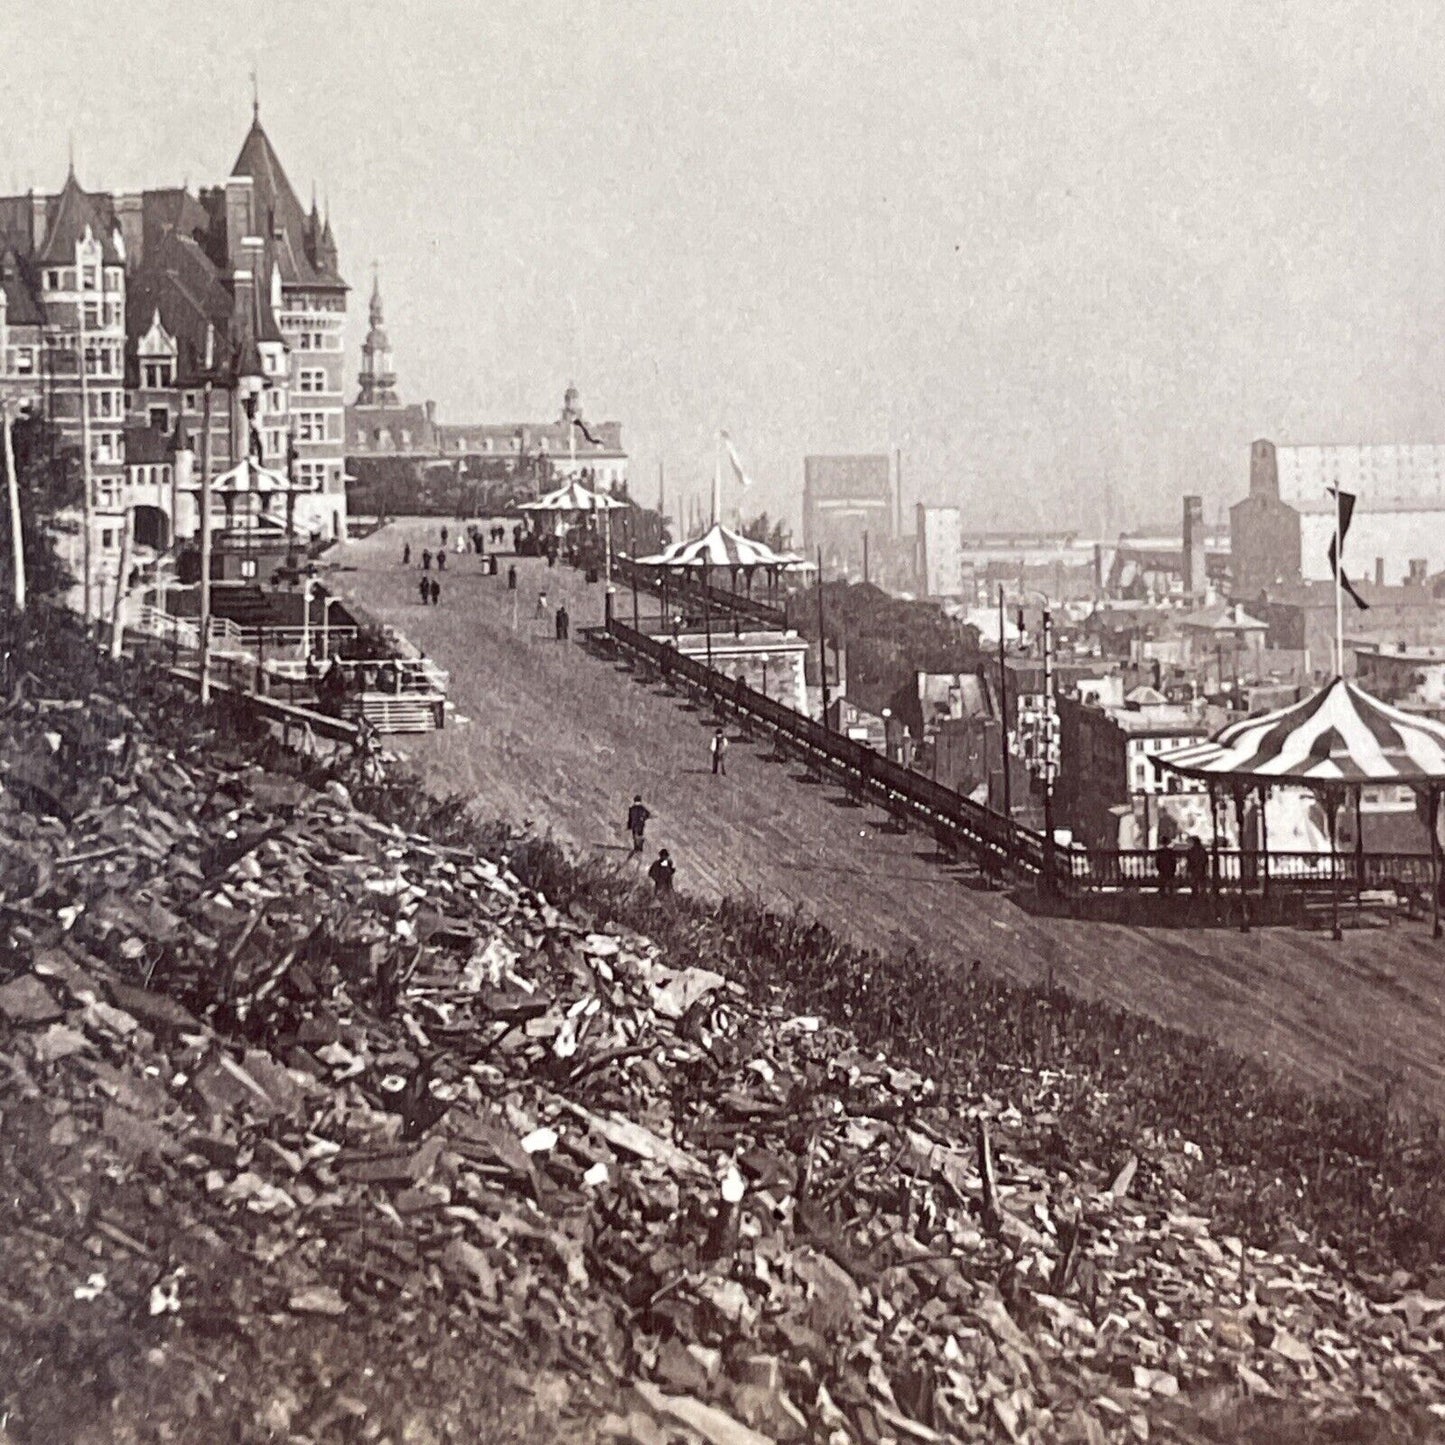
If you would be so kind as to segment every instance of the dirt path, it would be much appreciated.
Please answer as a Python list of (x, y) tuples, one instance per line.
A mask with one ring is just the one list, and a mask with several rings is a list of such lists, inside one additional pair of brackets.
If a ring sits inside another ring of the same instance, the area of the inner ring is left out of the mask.
[[(641, 687), (628, 672), (554, 640), (552, 618), (536, 618), (537, 594), (545, 586), (550, 609), (566, 598), (575, 629), (600, 619), (602, 588), (534, 559), (520, 559), (515, 625), (504, 576), (483, 577), (476, 557), (449, 557), (440, 607), (423, 609), (416, 597), (417, 570), (400, 567), (402, 541), (436, 546), (436, 523), (403, 522), (348, 548), (338, 587), (405, 632), (452, 673), (452, 698), (466, 722), (421, 739), (392, 741), (415, 758), (439, 790), (481, 794), (484, 813), (546, 829), (574, 848), (632, 867), (622, 824), (628, 802), (639, 791), (655, 815), (648, 832), (648, 858), (665, 845), (677, 859), (679, 887), (699, 894), (750, 893), (774, 908), (797, 905), (885, 957), (915, 946), (948, 968), (980, 959), (987, 967), (1023, 980), (1052, 976), (1081, 995), (1102, 998), (1261, 1056), (1307, 1080), (1356, 1088), (1386, 1088), (1438, 1111), (1445, 1108), (1445, 952), (1419, 924), (1349, 932), (1340, 945), (1314, 933), (1158, 930), (1035, 918), (939, 861), (923, 836), (884, 833), (877, 809), (848, 807), (835, 787), (806, 783), (797, 764), (771, 761), (767, 745), (734, 741), (725, 779), (709, 775), (709, 720), (660, 690)], [(618, 594), (618, 611), (630, 616), (631, 594)]]

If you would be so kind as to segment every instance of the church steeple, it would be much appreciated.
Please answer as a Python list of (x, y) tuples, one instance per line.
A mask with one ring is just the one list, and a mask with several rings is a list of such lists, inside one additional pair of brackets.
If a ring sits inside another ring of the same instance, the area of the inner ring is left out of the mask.
[(399, 404), (396, 389), (396, 378), (389, 340), (383, 328), (383, 306), (379, 285), (379, 273), (373, 263), (374, 277), (369, 316), (370, 328), (362, 349), (362, 366), (358, 377), (359, 387), (356, 406), (390, 406)]

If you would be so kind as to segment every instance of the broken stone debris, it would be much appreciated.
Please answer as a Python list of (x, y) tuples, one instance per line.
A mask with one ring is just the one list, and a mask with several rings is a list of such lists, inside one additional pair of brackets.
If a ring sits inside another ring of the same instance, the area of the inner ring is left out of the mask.
[[(1149, 1423), (1231, 1399), (1287, 1398), (1320, 1413), (1425, 1407), (1442, 1398), (1445, 1290), (1405, 1279), (1366, 1295), (1321, 1249), (1268, 1253), (1216, 1235), (1176, 1189), (1142, 1185), (1184, 1142), (1145, 1137), (1130, 1156), (1061, 1171), (1042, 1148), (1058, 1078), (1022, 1076), (1014, 1099), (944, 1097), (934, 1082), (858, 1049), (846, 1032), (743, 993), (702, 959), (679, 969), (642, 936), (594, 930), (561, 914), (494, 863), (378, 823), (336, 788), (316, 791), (228, 756), (168, 753), (116, 703), (66, 725), (99, 733), (99, 748), (54, 743), (53, 711), (37, 704), (8, 717), (0, 734), (0, 888), (8, 941), (0, 955), (0, 1062), (14, 1095), (45, 1115), (56, 1161), (99, 1140), (113, 1168), (204, 1213), (203, 1228), (264, 1268), (275, 1314), (355, 1320), (398, 1309), (459, 1312), (517, 1357), (551, 1339), (563, 1368), (614, 1389), (603, 1432), (613, 1439), (714, 1441), (1147, 1438)], [(78, 1310), (130, 1288), (137, 1308), (180, 1329), (217, 1306), (186, 1270), (157, 1273), (150, 1246), (118, 1224), (99, 1220), (89, 1253), (51, 1258), (46, 1279)]]

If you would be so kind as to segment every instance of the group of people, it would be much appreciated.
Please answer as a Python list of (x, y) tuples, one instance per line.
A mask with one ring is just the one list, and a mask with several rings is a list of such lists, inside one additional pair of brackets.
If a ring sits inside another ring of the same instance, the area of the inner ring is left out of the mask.
[(1161, 840), (1155, 852), (1155, 869), (1160, 891), (1166, 893), (1173, 890), (1182, 862), (1185, 881), (1191, 892), (1198, 893), (1207, 885), (1209, 870), (1209, 853), (1199, 836), (1187, 834), (1177, 840)]
[(430, 604), (434, 606), (439, 606), (441, 591), (441, 585), (435, 576), (429, 577), (423, 574), (418, 583), (418, 588), (422, 605)]
[[(643, 853), (646, 824), (652, 816), (642, 800), (641, 794), (636, 794), (629, 808), (626, 821), (626, 827), (632, 841), (632, 854), (635, 858)], [(654, 886), (655, 892), (660, 895), (672, 893), (676, 869), (667, 849), (661, 847), (657, 857), (648, 868), (648, 875)]]

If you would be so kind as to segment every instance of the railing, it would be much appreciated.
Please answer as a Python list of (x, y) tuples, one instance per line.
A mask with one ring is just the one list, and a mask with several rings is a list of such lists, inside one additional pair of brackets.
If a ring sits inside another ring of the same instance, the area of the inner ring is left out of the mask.
[(1160, 876), (1156, 853), (1142, 850), (1073, 849), (1068, 853), (1070, 881), (1079, 888), (1105, 890), (1160, 890), (1166, 887), (1181, 891), (1214, 883), (1253, 888), (1276, 882), (1293, 888), (1330, 887), (1337, 882), (1345, 889), (1430, 889), (1431, 863), (1429, 852), (1359, 853), (1344, 847), (1336, 856), (1326, 852), (1286, 851), (1264, 853), (1234, 849), (1206, 850), (1197, 870), (1190, 870), (1185, 854), (1176, 853), (1176, 871), (1168, 880)]
[[(648, 636), (613, 618), (604, 630), (621, 649), (654, 665), (663, 675), (695, 686), (714, 698), (722, 710), (744, 717), (767, 728), (781, 744), (840, 777), (855, 796), (871, 798), (892, 812), (908, 815), (974, 855), (983, 866), (994, 871), (1006, 866), (1036, 874), (1044, 871), (1046, 843), (1043, 837), (918, 773), (750, 688), (742, 679), (730, 679), (658, 639)], [(1059, 877), (1068, 877), (1067, 866), (1060, 865)]]
[[(762, 725), (781, 743), (842, 780), (853, 796), (870, 798), (890, 811), (910, 816), (972, 854), (987, 871), (1007, 867), (1039, 878), (1049, 872), (1046, 837), (884, 756), (865, 743), (850, 739), (680, 652), (667, 641), (640, 632), (614, 618), (601, 630), (624, 652), (651, 663), (664, 678), (675, 679), (710, 696), (721, 710)], [(1172, 889), (1181, 893), (1218, 884), (1251, 890), (1277, 883), (1292, 890), (1390, 890), (1428, 894), (1432, 877), (1429, 852), (1271, 852), (1267, 855), (1234, 849), (1207, 850), (1197, 872), (1190, 869), (1185, 853), (1176, 854), (1177, 869), (1172, 880), (1160, 880), (1155, 851), (1098, 849), (1053, 843), (1053, 878), (1062, 891), (1074, 893)]]
[[(126, 624), (128, 628), (190, 650), (198, 650), (200, 631), (198, 619), (173, 615), (148, 603), (128, 610)], [(247, 648), (241, 629), (230, 619), (213, 615), (210, 620), (210, 638), (212, 651), (223, 654), (246, 655)]]
[(658, 596), (666, 595), (669, 601), (680, 604), (688, 620), (700, 620), (709, 608), (717, 617), (774, 630), (787, 630), (787, 617), (783, 610), (757, 600), (745, 594), (703, 583), (676, 570), (668, 571), (664, 582), (661, 568), (645, 567), (626, 557), (613, 556), (613, 576), (615, 581)]
[(268, 650), (273, 648), (279, 651), (294, 649), (300, 650), (306, 642), (319, 643), (324, 638), (327, 642), (353, 639), (360, 629), (353, 625), (331, 625), (324, 628), (317, 622), (308, 627), (241, 624), (239, 630), (246, 647), (257, 649), (263, 645)]

